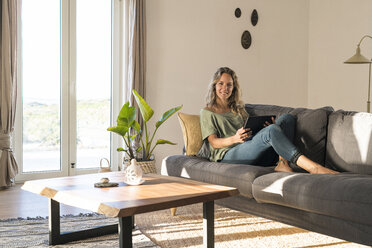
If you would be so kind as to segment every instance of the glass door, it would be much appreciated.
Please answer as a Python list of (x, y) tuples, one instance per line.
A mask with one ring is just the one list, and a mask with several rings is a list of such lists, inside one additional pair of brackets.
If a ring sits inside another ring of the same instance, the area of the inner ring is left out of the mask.
[(33, 178), (35, 173), (53, 176), (63, 176), (68, 174), (67, 166), (63, 166), (62, 155), (62, 115), (61, 68), (61, 34), (60, 29), (62, 17), (59, 0), (23, 0), (21, 3), (20, 19), (22, 24), (21, 33), (21, 49), (22, 53), (21, 66), (21, 76), (22, 86), (18, 88), (22, 99), (18, 103), (17, 112), (20, 112), (22, 116), (21, 123), (17, 118), (18, 124), (18, 139), (21, 139), (21, 150), (18, 142), (16, 149), (18, 163), (21, 164), (21, 173)]
[(18, 103), (15, 136), (16, 144), (15, 148), (16, 158), (20, 166), (20, 173), (16, 176), (17, 181), (97, 172), (102, 158), (111, 159), (110, 153), (111, 135), (106, 129), (111, 125), (112, 92), (111, 88), (112, 60), (111, 56), (112, 52), (112, 1), (104, 0), (20, 0), (19, 8), (19, 22), (21, 26), (19, 35), (21, 39), (20, 52), (20, 83), (18, 89)]
[(71, 121), (71, 126), (76, 126), (76, 132), (71, 132), (71, 139), (77, 141), (71, 147), (72, 161), (75, 174), (91, 172), (97, 172), (100, 161), (103, 158), (110, 160), (110, 134), (106, 129), (110, 126), (111, 112), (111, 48), (111, 5), (110, 1), (104, 0), (76, 0), (76, 68), (76, 72), (75, 76), (76, 80), (76, 102), (72, 105), (71, 113), (75, 113)]

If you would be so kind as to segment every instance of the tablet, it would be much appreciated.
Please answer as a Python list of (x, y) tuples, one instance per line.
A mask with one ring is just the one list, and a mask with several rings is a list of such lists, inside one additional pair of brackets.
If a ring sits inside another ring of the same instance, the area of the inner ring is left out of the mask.
[(244, 128), (250, 128), (252, 132), (252, 136), (259, 132), (259, 131), (265, 127), (264, 125), (266, 121), (270, 123), (272, 123), (272, 116), (275, 120), (276, 116), (274, 115), (268, 115), (266, 116), (250, 116), (246, 121), (244, 125)]

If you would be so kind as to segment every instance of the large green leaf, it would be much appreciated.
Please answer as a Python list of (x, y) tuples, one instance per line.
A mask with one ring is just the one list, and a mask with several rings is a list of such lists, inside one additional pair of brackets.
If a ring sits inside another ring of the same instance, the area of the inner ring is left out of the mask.
[(120, 111), (120, 112), (117, 119), (117, 125), (126, 127), (129, 129), (133, 123), (136, 117), (136, 108), (133, 106), (129, 106), (129, 101), (125, 103)]
[(168, 144), (175, 145), (177, 144), (170, 141), (161, 139), (158, 139), (156, 143), (156, 145), (161, 144)]
[(126, 133), (127, 133), (129, 129), (127, 127), (123, 126), (114, 126), (116, 127), (111, 127), (107, 128), (107, 130), (118, 134), (124, 137)]
[(133, 124), (133, 127), (139, 135), (141, 132), (141, 128), (139, 123), (135, 120)]
[(181, 106), (183, 105), (176, 107), (169, 110), (164, 113), (158, 122), (156, 122), (156, 128), (157, 128), (163, 123), (170, 117), (184, 106)]
[(144, 121), (147, 122), (148, 122), (151, 117), (153, 116), (154, 112), (152, 109), (146, 102), (137, 92), (136, 90), (133, 90), (133, 93), (136, 101), (140, 109), (140, 111)]

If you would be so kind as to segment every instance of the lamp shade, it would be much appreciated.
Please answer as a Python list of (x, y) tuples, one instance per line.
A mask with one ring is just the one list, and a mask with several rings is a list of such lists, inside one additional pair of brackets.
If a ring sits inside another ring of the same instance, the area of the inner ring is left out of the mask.
[(371, 60), (368, 59), (360, 53), (360, 48), (358, 44), (358, 47), (357, 47), (355, 55), (354, 55), (344, 62), (344, 63), (349, 64), (362, 64), (371, 63)]

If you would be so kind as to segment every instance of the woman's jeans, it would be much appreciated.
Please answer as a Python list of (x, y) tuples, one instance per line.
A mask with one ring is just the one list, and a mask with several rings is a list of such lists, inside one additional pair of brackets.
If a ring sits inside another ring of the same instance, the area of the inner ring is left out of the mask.
[(293, 144), (296, 120), (291, 114), (283, 114), (276, 120), (276, 124), (272, 124), (264, 128), (251, 138), (243, 143), (241, 143), (230, 149), (224, 156), (221, 162), (230, 163), (235, 163), (255, 165), (265, 165), (270, 166), (278, 160), (278, 155), (295, 164), (301, 154), (297, 147)]

